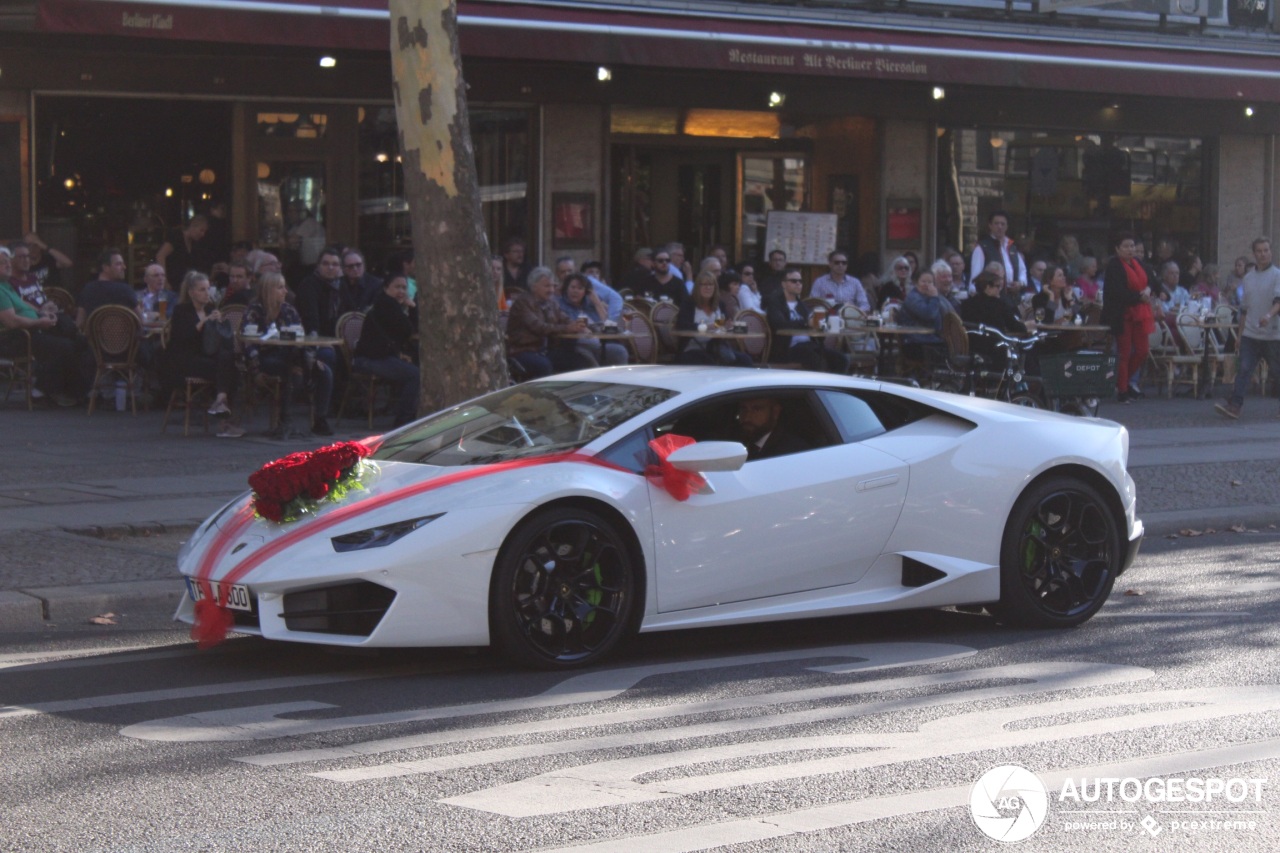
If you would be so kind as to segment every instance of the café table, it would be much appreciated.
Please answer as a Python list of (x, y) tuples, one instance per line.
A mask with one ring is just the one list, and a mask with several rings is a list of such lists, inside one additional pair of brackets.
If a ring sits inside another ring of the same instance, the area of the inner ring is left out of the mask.
[[(267, 346), (293, 348), (302, 348), (345, 347), (346, 343), (342, 337), (299, 335), (291, 339), (285, 339), (275, 336), (265, 339), (260, 335), (248, 335), (240, 333), (236, 336), (245, 345)], [(291, 430), (277, 437), (286, 439), (308, 437), (310, 433), (298, 430)]]
[(760, 340), (766, 337), (765, 332), (739, 332), (726, 328), (716, 328), (708, 327), (707, 331), (672, 329), (670, 333), (673, 337), (682, 339), (705, 338), (715, 340), (731, 341), (743, 351), (747, 352), (742, 342), (750, 340)]
[(634, 342), (635, 337), (630, 329), (621, 328), (616, 331), (593, 331), (589, 329), (579, 332), (565, 332), (555, 333), (551, 336), (559, 340), (573, 341), (594, 340), (599, 343), (599, 356), (598, 360), (602, 365), (605, 361), (604, 342), (609, 341), (621, 341), (626, 344), (637, 362), (641, 361)]

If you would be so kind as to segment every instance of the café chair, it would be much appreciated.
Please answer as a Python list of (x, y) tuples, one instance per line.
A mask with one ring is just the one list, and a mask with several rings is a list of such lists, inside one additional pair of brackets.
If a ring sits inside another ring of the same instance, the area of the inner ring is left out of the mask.
[(137, 360), (141, 326), (137, 313), (132, 309), (117, 305), (107, 305), (95, 309), (86, 322), (86, 334), (95, 362), (95, 373), (91, 387), (88, 414), (92, 416), (98, 399), (98, 392), (107, 382), (113, 389), (117, 382), (124, 382), (133, 415), (137, 415), (136, 385), (140, 370)]
[(741, 341), (744, 351), (750, 356), (757, 366), (768, 366), (768, 359), (772, 341), (772, 334), (765, 315), (760, 312), (749, 309), (745, 309), (738, 312), (734, 318), (734, 325), (745, 324), (748, 332), (763, 334), (763, 337), (745, 339)]
[(54, 303), (61, 311), (74, 317), (76, 309), (76, 300), (68, 291), (60, 287), (46, 287), (44, 291), (46, 298)]
[(20, 339), (25, 343), (18, 354), (0, 358), (0, 381), (3, 381), (5, 390), (3, 399), (6, 403), (15, 385), (23, 391), (28, 410), (33, 409), (34, 369), (34, 360), (30, 332), (26, 329), (17, 329), (7, 332), (16, 339)]
[(678, 350), (677, 340), (673, 334), (675, 321), (679, 312), (679, 308), (674, 302), (666, 301), (660, 301), (653, 305), (649, 318), (656, 333), (659, 344), (658, 357), (660, 361), (666, 362), (673, 361)]
[(635, 356), (637, 363), (656, 363), (658, 345), (655, 331), (649, 318), (640, 312), (624, 312), (622, 322), (632, 335), (627, 339)]
[(342, 354), (347, 367), (348, 378), (338, 410), (336, 422), (340, 423), (345, 413), (346, 407), (354, 386), (358, 386), (357, 391), (364, 398), (367, 414), (368, 428), (372, 431), (378, 389), (391, 386), (373, 374), (357, 371), (354, 366), (354, 354), (362, 331), (365, 315), (360, 312), (348, 312), (339, 317), (335, 325), (336, 334), (344, 340), (345, 345), (342, 349)]

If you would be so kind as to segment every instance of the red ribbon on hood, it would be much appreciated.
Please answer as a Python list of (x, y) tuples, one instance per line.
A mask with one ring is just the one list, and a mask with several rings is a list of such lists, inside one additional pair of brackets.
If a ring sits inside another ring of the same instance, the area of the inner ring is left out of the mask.
[[(602, 459), (573, 451), (538, 458), (507, 461), (459, 470), (333, 509), (322, 516), (308, 521), (300, 521), (225, 574), (217, 583), (229, 587), (267, 560), (300, 541), (363, 514), (414, 495), (493, 473), (560, 462), (578, 462), (598, 465), (622, 471), (627, 470)], [(218, 532), (201, 561), (196, 580), (203, 593), (203, 599), (196, 603), (191, 638), (203, 649), (223, 642), (233, 623), (233, 616), (228, 608), (213, 600), (211, 575), (214, 568), (225, 556), (234, 542), (254, 521), (253, 503), (251, 498)]]

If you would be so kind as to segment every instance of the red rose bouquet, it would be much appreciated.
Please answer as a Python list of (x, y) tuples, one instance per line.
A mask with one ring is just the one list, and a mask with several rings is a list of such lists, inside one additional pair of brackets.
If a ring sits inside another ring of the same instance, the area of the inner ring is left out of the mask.
[(294, 521), (314, 509), (320, 501), (338, 501), (354, 488), (361, 488), (359, 481), (364, 465), (362, 460), (373, 451), (361, 442), (341, 442), (311, 451), (293, 453), (265, 465), (248, 478), (254, 493), (254, 508), (257, 516), (279, 523)]

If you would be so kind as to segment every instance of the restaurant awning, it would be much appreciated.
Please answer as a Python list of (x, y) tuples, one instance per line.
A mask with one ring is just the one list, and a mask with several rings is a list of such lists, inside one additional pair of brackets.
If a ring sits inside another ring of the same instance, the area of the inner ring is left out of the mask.
[[(1274, 53), (1234, 52), (1197, 46), (1155, 47), (1147, 45), (1086, 43), (1077, 30), (1031, 36), (1024, 33), (930, 31), (923, 17), (918, 28), (873, 26), (868, 15), (849, 23), (721, 17), (709, 11), (690, 16), (671, 9), (644, 10), (544, 4), (461, 2), (458, 7), (463, 56), (515, 60), (593, 63), (858, 79), (906, 80), (932, 84), (967, 84), (1036, 89), (1280, 103), (1280, 63)], [(337, 49), (384, 50), (390, 44), (387, 0), (344, 0), (339, 4), (278, 0), (39, 0), (38, 27), (43, 31)], [(1259, 42), (1258, 51), (1274, 51), (1275, 44)]]

